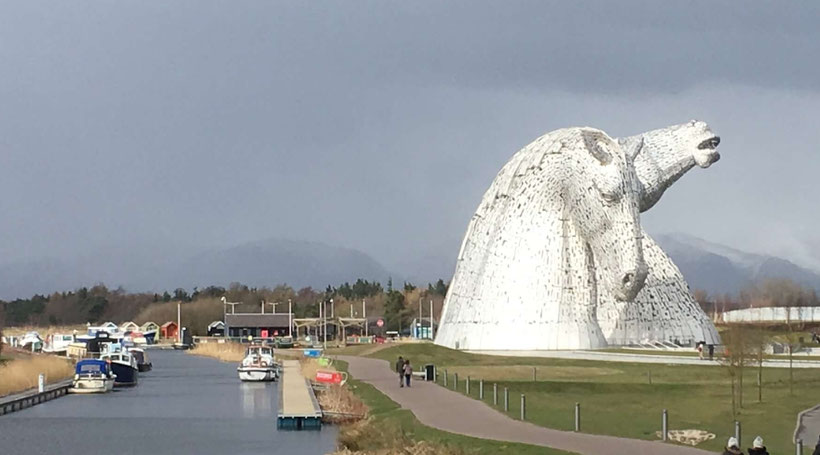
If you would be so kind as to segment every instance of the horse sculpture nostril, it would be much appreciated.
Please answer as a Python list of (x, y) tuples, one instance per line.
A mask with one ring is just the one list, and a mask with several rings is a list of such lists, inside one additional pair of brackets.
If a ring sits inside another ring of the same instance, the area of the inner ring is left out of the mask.
[(625, 286), (629, 286), (634, 280), (634, 274), (632, 273), (626, 273), (623, 277), (622, 282)]

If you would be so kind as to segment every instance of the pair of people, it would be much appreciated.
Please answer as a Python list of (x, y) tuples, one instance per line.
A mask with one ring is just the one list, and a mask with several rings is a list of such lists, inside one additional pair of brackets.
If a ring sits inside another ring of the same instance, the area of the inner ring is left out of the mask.
[(396, 371), (399, 376), (399, 381), (400, 387), (405, 387), (403, 386), (411, 387), (410, 383), (413, 370), (411, 365), (409, 359), (404, 359), (400, 355), (395, 366)]
[[(753, 447), (748, 449), (748, 455), (770, 455), (766, 448), (761, 437), (757, 436), (753, 442)], [(735, 437), (730, 437), (727, 442), (727, 445), (722, 455), (743, 455), (743, 451), (739, 447), (739, 443)]]

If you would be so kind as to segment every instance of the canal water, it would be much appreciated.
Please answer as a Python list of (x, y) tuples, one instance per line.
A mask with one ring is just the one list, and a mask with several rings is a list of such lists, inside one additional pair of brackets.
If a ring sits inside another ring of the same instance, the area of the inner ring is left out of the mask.
[(335, 447), (336, 429), (328, 425), (319, 431), (277, 431), (276, 416), (278, 409), (278, 383), (241, 383), (237, 377), (236, 364), (186, 354), (180, 351), (163, 351), (151, 350), (149, 355), (154, 367), (152, 372), (140, 374), (139, 386), (127, 389), (116, 389), (109, 394), (69, 395), (0, 418), (0, 455), (69, 454), (264, 454), (314, 455), (330, 453)]

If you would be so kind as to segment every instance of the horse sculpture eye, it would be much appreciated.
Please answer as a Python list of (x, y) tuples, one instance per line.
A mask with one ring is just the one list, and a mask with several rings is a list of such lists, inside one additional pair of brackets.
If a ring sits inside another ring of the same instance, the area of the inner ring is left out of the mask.
[(618, 202), (620, 198), (620, 194), (615, 192), (607, 192), (601, 191), (601, 196), (605, 203), (609, 204), (613, 204)]

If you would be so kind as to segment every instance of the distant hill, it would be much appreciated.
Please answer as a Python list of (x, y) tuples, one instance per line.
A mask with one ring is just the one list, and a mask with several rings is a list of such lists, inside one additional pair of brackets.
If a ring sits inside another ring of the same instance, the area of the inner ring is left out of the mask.
[(788, 278), (800, 284), (820, 291), (820, 274), (812, 270), (801, 267), (785, 259), (772, 256), (749, 253), (684, 234), (666, 234), (653, 237), (680, 269), (692, 290), (701, 288), (711, 294), (718, 293), (727, 293), (734, 294), (747, 285), (768, 278)]
[[(335, 285), (360, 278), (385, 282), (391, 275), (382, 265), (361, 251), (313, 242), (278, 239), (268, 239), (227, 248), (183, 253), (165, 248), (144, 249), (129, 252), (127, 248), (108, 248), (86, 257), (69, 260), (44, 259), (0, 264), (0, 300), (29, 297), (36, 293), (45, 294), (103, 283), (110, 288), (121, 286), (131, 292), (160, 292), (181, 287), (189, 290), (195, 286), (221, 285), (226, 286), (234, 281), (257, 287), (286, 283), (297, 289), (306, 286), (322, 289), (329, 284)], [(394, 274), (392, 279), (401, 282)]]

